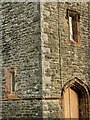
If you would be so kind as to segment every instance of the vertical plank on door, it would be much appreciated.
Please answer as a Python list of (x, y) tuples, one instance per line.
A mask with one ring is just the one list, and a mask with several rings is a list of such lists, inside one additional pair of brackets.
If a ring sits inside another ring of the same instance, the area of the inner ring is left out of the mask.
[(70, 105), (69, 101), (70, 102), (69, 98), (70, 100), (69, 95), (69, 89), (66, 89), (64, 95), (64, 118), (70, 118), (70, 112), (69, 105), (70, 107), (69, 103)]
[(71, 116), (70, 114), (71, 118), (77, 118), (78, 120), (79, 116), (79, 107), (78, 100), (78, 96), (76, 92), (74, 90), (70, 89), (70, 110)]
[(78, 96), (76, 92), (70, 88), (67, 88), (64, 93), (64, 118), (71, 118), (69, 119), (73, 118), (77, 118), (78, 120), (79, 116), (79, 109), (78, 104), (79, 106), (78, 101)]

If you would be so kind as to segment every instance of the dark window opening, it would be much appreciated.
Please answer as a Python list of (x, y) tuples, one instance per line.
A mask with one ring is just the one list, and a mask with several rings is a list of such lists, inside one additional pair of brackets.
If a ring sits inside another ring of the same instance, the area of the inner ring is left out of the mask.
[(15, 73), (13, 69), (12, 71), (11, 75), (12, 73), (11, 82), (11, 93), (15, 92)]
[(80, 19), (80, 15), (75, 11), (74, 11), (67, 9), (67, 14), (66, 18), (68, 19), (69, 31), (69, 40), (72, 41), (78, 42), (78, 26), (79, 28), (78, 23)]

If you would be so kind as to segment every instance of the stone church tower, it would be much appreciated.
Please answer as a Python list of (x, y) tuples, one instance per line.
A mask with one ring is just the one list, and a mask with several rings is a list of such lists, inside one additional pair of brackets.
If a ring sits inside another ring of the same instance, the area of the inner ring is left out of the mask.
[(74, 3), (76, 2), (71, 3), (67, 2), (32, 2), (28, 3), (20, 2), (5, 2), (0, 4), (0, 11), (1, 16), (0, 21), (1, 26), (0, 31), (1, 35), (0, 44), (0, 78), (1, 104), (0, 113), (2, 120), (37, 120), (47, 119), (48, 120), (59, 120), (62, 118), (86, 118), (89, 120), (90, 116), (90, 83), (90, 37), (89, 33), (90, 29), (90, 6), (89, 2), (86, 3), (82, 2)]

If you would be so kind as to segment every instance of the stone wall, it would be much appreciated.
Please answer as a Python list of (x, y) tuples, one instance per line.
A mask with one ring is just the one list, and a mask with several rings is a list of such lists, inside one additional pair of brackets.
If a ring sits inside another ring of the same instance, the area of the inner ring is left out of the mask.
[[(60, 20), (60, 29), (59, 33), (60, 31), (61, 48), (61, 78), (63, 82), (63, 84), (67, 81), (71, 80), (72, 78), (77, 77), (77, 78), (82, 80), (83, 81), (87, 84), (88, 84), (89, 80), (89, 73), (87, 72), (89, 72), (88, 68), (89, 70), (89, 65), (90, 63), (88, 58), (89, 56), (88, 49), (89, 51), (89, 41), (88, 34), (89, 36), (88, 25), (89, 20), (88, 15), (88, 4), (86, 3), (79, 3), (71, 4), (67, 3), (65, 4), (60, 4), (59, 11), (60, 15), (59, 13), (59, 18), (63, 18), (61, 19)], [(74, 45), (73, 43), (69, 44), (68, 43), (68, 28), (67, 19), (65, 18), (66, 14), (66, 10), (67, 8), (78, 12), (80, 15), (79, 30), (80, 28), (79, 32), (80, 31), (79, 35), (80, 43), (79, 41), (78, 45)]]
[[(71, 3), (65, 2), (67, 3), (41, 3), (41, 31), (42, 57), (42, 81), (43, 95), (50, 98), (47, 100), (43, 101), (43, 117), (58, 118), (63, 117), (62, 113), (63, 111), (61, 93), (63, 86), (69, 81), (76, 78), (79, 79), (85, 83), (89, 86), (89, 68), (90, 64), (89, 59), (89, 36), (88, 25), (89, 21), (88, 12), (88, 3)], [(67, 10), (67, 9), (74, 10), (72, 11), (76, 11), (80, 14), (79, 31), (80, 31), (79, 36), (79, 43), (77, 44), (68, 42), (69, 34), (68, 22), (66, 18)], [(53, 105), (55, 108), (56, 109), (53, 109)], [(56, 107), (55, 106), (56, 103)], [(52, 114), (53, 112), (53, 116)]]
[(3, 19), (2, 24), (3, 36), (2, 41), (3, 39), (3, 48), (2, 52), (3, 54), (4, 68), (8, 66), (12, 67), (15, 66), (16, 66), (16, 70), (17, 74), (16, 76), (17, 88), (18, 96), (21, 97), (27, 97), (35, 95), (40, 95), (41, 91), (41, 75), (40, 58), (40, 20), (39, 5), (36, 3), (27, 3), (29, 4), (23, 3), (4, 3), (6, 4), (2, 4), (2, 9)]
[[(1, 15), (0, 20), (0, 99), (2, 99), (2, 61), (3, 63), (2, 58), (2, 30), (1, 32), (2, 24), (2, 16), (0, 11), (0, 17)], [(2, 119), (2, 101), (0, 101), (0, 119)], [(0, 4), (0, 8), (1, 10), (1, 6)]]
[(41, 43), (42, 49), (41, 47), (42, 51), (42, 81), (43, 95), (48, 96), (55, 96), (53, 97), (60, 95), (61, 84), (60, 75), (60, 46), (59, 46), (60, 44), (58, 32), (58, 8), (57, 3), (47, 3), (43, 4), (42, 2), (41, 7)]
[(30, 99), (32, 100), (16, 100), (12, 101), (14, 100), (4, 101), (3, 102), (2, 108), (3, 106), (2, 116), (3, 120), (8, 120), (8, 119), (12, 120), (16, 119), (14, 120), (28, 120), (26, 119), (33, 120), (37, 120), (35, 119), (40, 120), (42, 117), (42, 101), (40, 100)]
[[(88, 3), (59, 3), (55, 2), (51, 3), (44, 3), (2, 3), (2, 13), (3, 17), (2, 22), (2, 39), (3, 45), (2, 43), (3, 49), (2, 51), (3, 57), (3, 110), (2, 114), (4, 119), (12, 118), (31, 119), (29, 118), (36, 119), (45, 118), (49, 119), (53, 118), (57, 120), (63, 117), (62, 100), (61, 93), (64, 85), (69, 81), (75, 78), (79, 79), (89, 86), (90, 68), (89, 55), (90, 49), (89, 44), (89, 8)], [(80, 23), (79, 27), (80, 31), (79, 36), (80, 42), (76, 45), (73, 43), (68, 43), (68, 25), (66, 17), (66, 10), (69, 9), (76, 11), (80, 14)], [(16, 78), (15, 78), (17, 85), (16, 90), (17, 94), (17, 98), (13, 99), (8, 99), (4, 97), (5, 88), (4, 84), (5, 80), (4, 75), (4, 69), (8, 67), (16, 67)]]
[(49, 101), (48, 99), (43, 101), (43, 117), (46, 118), (50, 119), (51, 118), (57, 119), (60, 118), (61, 112), (60, 100), (61, 86), (60, 71), (60, 43), (58, 31), (59, 27), (58, 14), (58, 7), (57, 3), (50, 3), (46, 2), (48, 3), (41, 3), (41, 35), (42, 57), (42, 86), (43, 96), (47, 98), (49, 97)]
[[(37, 3), (2, 3), (2, 8), (1, 10), (3, 18), (2, 19), (2, 44), (3, 64), (3, 97), (2, 95), (3, 101), (3, 107), (2, 105), (3, 111), (3, 117), (8, 119), (9, 118), (14, 119), (15, 117), (18, 118), (28, 118), (38, 116), (40, 117), (42, 112), (42, 108), (41, 101), (36, 99), (41, 97), (42, 91), (41, 71), (41, 59), (40, 54), (41, 50), (40, 35), (40, 13), (39, 4)], [(9, 99), (5, 97), (5, 68), (7, 68), (8, 67), (10, 68), (15, 67), (16, 71), (15, 81), (17, 86), (16, 87), (16, 91), (17, 95), (15, 99), (15, 101)]]

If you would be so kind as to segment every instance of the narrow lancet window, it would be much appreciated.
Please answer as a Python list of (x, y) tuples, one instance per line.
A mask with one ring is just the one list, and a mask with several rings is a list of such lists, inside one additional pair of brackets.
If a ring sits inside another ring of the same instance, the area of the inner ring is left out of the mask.
[(12, 68), (9, 67), (5, 68), (5, 96), (6, 98), (10, 98), (11, 99), (16, 97), (16, 81), (15, 80), (16, 72), (15, 68)]
[(14, 70), (12, 70), (11, 75), (11, 93), (15, 92), (15, 74)]
[(74, 42), (78, 43), (79, 39), (78, 41), (79, 29), (79, 22), (80, 16), (76, 11), (68, 10), (67, 8), (67, 17), (66, 17), (68, 21), (69, 29), (69, 40)]

